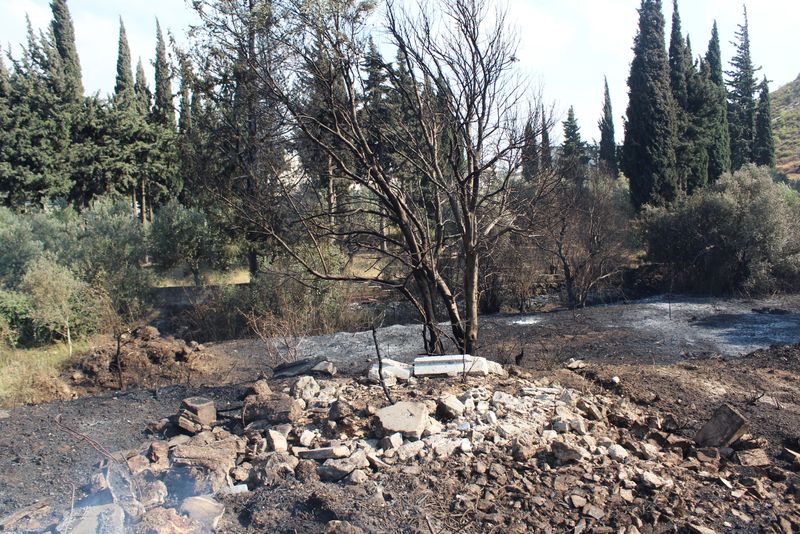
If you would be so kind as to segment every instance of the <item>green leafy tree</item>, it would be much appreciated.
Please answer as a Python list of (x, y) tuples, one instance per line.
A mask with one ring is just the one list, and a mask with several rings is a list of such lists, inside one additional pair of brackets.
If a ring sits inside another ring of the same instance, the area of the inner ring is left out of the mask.
[(601, 164), (612, 176), (616, 177), (618, 173), (617, 155), (612, 107), (607, 79), (604, 78), (604, 99), (602, 116), (598, 123), (600, 131), (599, 156), (598, 159)]
[(28, 295), (30, 303), (29, 317), (38, 325), (61, 336), (67, 343), (70, 357), (72, 354), (72, 339), (74, 326), (78, 313), (76, 309), (81, 301), (88, 293), (86, 285), (81, 281), (67, 268), (59, 264), (52, 259), (45, 256), (30, 264), (24, 275), (21, 286), (24, 292)]
[(758, 165), (766, 166), (774, 168), (776, 163), (775, 154), (775, 147), (772, 130), (771, 107), (768, 82), (765, 76), (759, 86), (759, 97), (756, 112), (756, 124), (754, 144), (754, 162)]
[(731, 151), (731, 165), (733, 170), (737, 170), (746, 164), (754, 161), (753, 154), (753, 145), (755, 134), (756, 104), (755, 95), (757, 84), (755, 76), (760, 67), (755, 67), (751, 59), (749, 29), (746, 7), (744, 7), (744, 23), (739, 25), (735, 41), (736, 52), (730, 63), (732, 68), (727, 72), (729, 89), (728, 100), (728, 115)]
[(670, 84), (670, 68), (664, 42), (664, 22), (660, 0), (642, 0), (639, 12), (639, 28), (634, 43), (634, 55), (628, 81), (630, 95), (625, 124), (625, 134), (622, 152), (622, 168), (630, 181), (631, 199), (637, 210), (646, 204), (661, 204), (672, 201), (676, 197), (677, 187), (675, 146), (676, 126), (675, 109)]
[(713, 184), (723, 173), (731, 171), (731, 148), (727, 106), (727, 91), (724, 84), (719, 36), (716, 22), (714, 22), (705, 60), (707, 67), (709, 82), (709, 123), (707, 132), (709, 137), (708, 158), (708, 181)]

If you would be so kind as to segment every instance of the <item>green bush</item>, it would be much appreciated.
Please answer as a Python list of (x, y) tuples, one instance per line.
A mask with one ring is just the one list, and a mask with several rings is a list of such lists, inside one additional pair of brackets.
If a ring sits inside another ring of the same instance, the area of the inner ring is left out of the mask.
[(669, 265), (677, 287), (711, 293), (738, 291), (754, 293), (796, 289), (800, 266), (800, 236), (795, 227), (800, 215), (796, 192), (774, 181), (768, 169), (748, 165), (732, 175), (725, 175), (713, 186), (666, 208), (649, 208), (642, 216), (642, 226), (649, 259)]
[(28, 339), (33, 337), (35, 328), (30, 317), (30, 303), (27, 295), (22, 292), (0, 289), (0, 343), (11, 346), (15, 346), (19, 344), (21, 340)]

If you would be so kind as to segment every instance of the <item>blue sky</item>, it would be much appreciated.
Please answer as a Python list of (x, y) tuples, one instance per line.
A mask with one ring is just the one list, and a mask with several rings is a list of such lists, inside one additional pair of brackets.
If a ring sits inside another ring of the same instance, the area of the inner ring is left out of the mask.
[[(632, 54), (631, 49), (637, 25), (637, 9), (641, 0), (506, 0), (511, 21), (516, 26), (520, 40), (519, 64), (524, 73), (531, 77), (533, 86), (541, 86), (546, 101), (555, 103), (557, 118), (563, 119), (569, 106), (574, 105), (584, 139), (590, 140), (599, 137), (596, 126), (602, 103), (603, 75), (607, 76), (610, 85), (617, 137), (622, 138), (622, 120), (627, 102), (626, 82)], [(152, 60), (155, 48), (155, 18), (159, 19), (164, 30), (170, 29), (180, 41), (185, 41), (185, 31), (196, 18), (183, 0), (69, 0), (69, 6), (76, 26), (77, 42), (87, 91), (105, 94), (111, 91), (114, 83), (119, 17), (125, 22), (134, 62), (141, 56), (152, 83)], [(751, 0), (748, 4), (753, 59), (776, 88), (795, 79), (800, 73), (800, 58), (797, 54), (797, 22), (800, 18), (800, 0)], [(734, 51), (729, 41), (733, 40), (737, 25), (742, 21), (742, 3), (737, 0), (682, 0), (679, 5), (684, 33), (690, 34), (695, 54), (705, 53), (713, 20), (717, 19), (723, 48), (723, 59), (727, 63)], [(29, 14), (35, 27), (45, 27), (50, 21), (49, 0), (0, 0), (4, 14), (0, 21), (0, 42), (5, 50), (8, 43), (15, 45), (25, 40), (25, 13)], [(666, 0), (664, 6), (668, 35), (673, 2)]]

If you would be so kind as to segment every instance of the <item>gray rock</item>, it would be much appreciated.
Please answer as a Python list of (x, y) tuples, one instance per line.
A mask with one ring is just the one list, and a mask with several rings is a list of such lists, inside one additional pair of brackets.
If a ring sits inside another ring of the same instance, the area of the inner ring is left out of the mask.
[(725, 447), (729, 446), (737, 440), (747, 431), (748, 425), (747, 419), (731, 406), (727, 404), (723, 404), (717, 410), (709, 421), (699, 430), (694, 439), (696, 443), (702, 447)]
[(200, 425), (209, 426), (216, 421), (216, 411), (214, 402), (210, 399), (203, 397), (191, 397), (183, 400), (182, 403), (182, 408), (193, 414)]
[(217, 526), (225, 511), (225, 506), (210, 496), (196, 496), (187, 498), (180, 504), (180, 512), (204, 526), (209, 531), (213, 531)]
[(330, 362), (326, 360), (317, 358), (311, 358), (280, 364), (273, 369), (273, 378), (288, 378), (303, 375), (321, 375), (334, 376), (337, 371), (334, 365)]
[(622, 461), (628, 458), (629, 454), (625, 448), (618, 444), (613, 444), (608, 448), (607, 453), (609, 457), (613, 460), (618, 461)]
[(382, 438), (379, 445), (382, 449), (387, 450), (395, 449), (399, 447), (403, 444), (403, 438), (402, 434), (398, 432), (388, 436)]
[(306, 401), (312, 400), (320, 391), (320, 386), (314, 378), (310, 376), (301, 376), (293, 383), (290, 389), (290, 394), (295, 398), (302, 399)]
[(416, 456), (420, 452), (425, 449), (425, 443), (422, 441), (412, 441), (404, 444), (396, 449), (397, 454), (397, 458), (401, 461), (405, 461), (410, 459)]
[(383, 435), (390, 435), (399, 432), (404, 436), (411, 439), (420, 439), (425, 429), (428, 422), (428, 411), (427, 407), (424, 403), (416, 402), (403, 401), (390, 406), (383, 408), (377, 412), (376, 417), (381, 431)]
[(590, 457), (589, 453), (581, 447), (558, 441), (556, 441), (551, 444), (551, 451), (558, 460), (562, 462), (566, 462), (579, 461), (584, 458)]
[(437, 402), (436, 414), (444, 419), (455, 419), (463, 415), (465, 410), (464, 404), (456, 397), (452, 395), (441, 397)]
[(264, 421), (270, 424), (278, 424), (294, 422), (298, 421), (303, 415), (304, 407), (302, 401), (290, 397), (284, 394), (273, 394), (268, 397), (248, 397), (244, 409), (243, 419), (248, 422), (257, 421)]
[(265, 438), (266, 436), (267, 443), (271, 451), (278, 452), (286, 452), (288, 449), (288, 443), (286, 437), (280, 432), (276, 430), (267, 430)]
[(321, 480), (331, 482), (342, 480), (357, 469), (369, 467), (369, 462), (364, 450), (359, 449), (347, 458), (335, 459), (330, 459), (317, 468), (317, 472)]
[(350, 451), (348, 447), (341, 445), (339, 446), (325, 447), (300, 451), (298, 453), (299, 458), (317, 460), (340, 459), (350, 456)]

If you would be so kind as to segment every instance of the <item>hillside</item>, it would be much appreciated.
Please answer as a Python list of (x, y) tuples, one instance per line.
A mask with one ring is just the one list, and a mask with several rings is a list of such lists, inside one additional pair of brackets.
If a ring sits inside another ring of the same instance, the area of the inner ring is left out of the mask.
[(771, 97), (776, 149), (777, 166), (779, 170), (785, 173), (791, 178), (800, 180), (800, 76), (795, 80), (785, 85), (773, 92)]

